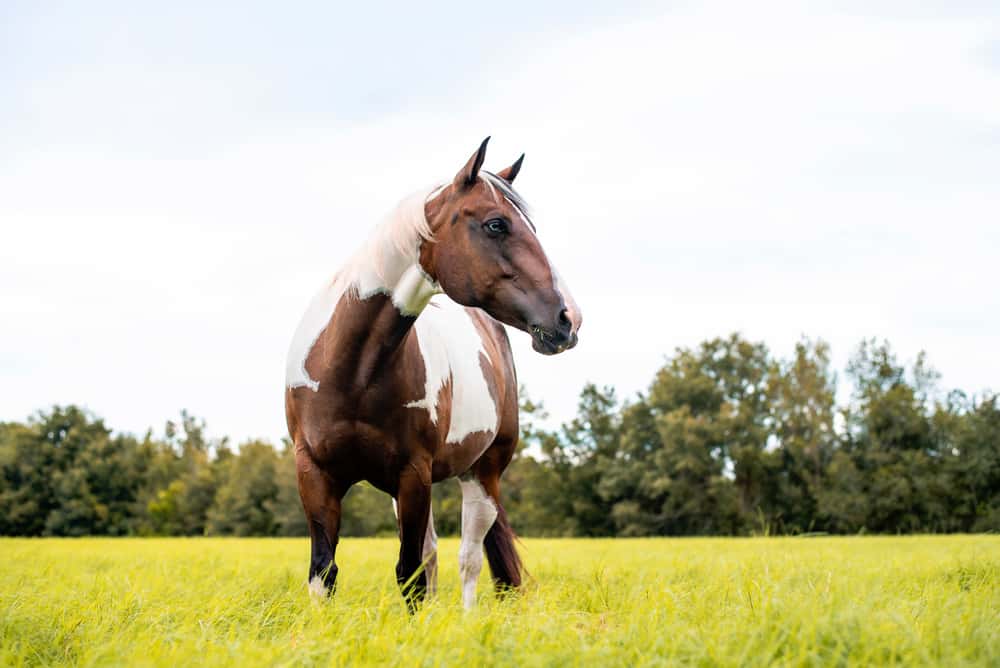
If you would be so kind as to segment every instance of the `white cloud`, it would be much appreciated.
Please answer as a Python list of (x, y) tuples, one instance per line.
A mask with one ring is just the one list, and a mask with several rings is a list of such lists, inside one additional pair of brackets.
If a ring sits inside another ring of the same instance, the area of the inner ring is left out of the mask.
[[(494, 134), (488, 164), (497, 168), (527, 150), (520, 188), (536, 205), (542, 239), (586, 313), (580, 347), (566, 355), (548, 359), (531, 353), (524, 334), (512, 334), (521, 378), (560, 420), (570, 416), (583, 381), (614, 384), (627, 394), (643, 388), (671, 349), (737, 329), (785, 354), (802, 333), (830, 340), (840, 364), (863, 335), (887, 336), (907, 358), (926, 347), (948, 384), (976, 391), (1000, 377), (991, 335), (1000, 324), (994, 257), (999, 244), (1000, 194), (989, 176), (1000, 172), (995, 146), (1000, 106), (998, 76), (980, 57), (990, 26), (975, 20), (890, 19), (772, 8), (721, 5), (521, 44), (513, 65), (508, 52), (409, 107), (371, 121), (305, 126), (239, 116), (253, 79), (237, 76), (225, 97), (207, 91), (198, 71), (180, 71), (158, 82), (169, 100), (201, 99), (214, 127), (230, 120), (243, 131), (208, 141), (191, 106), (136, 108), (145, 117), (117, 143), (65, 142), (50, 148), (28, 145), (0, 165), (0, 305), (5, 321), (0, 357), (2, 418), (15, 419), (52, 402), (85, 402), (114, 425), (139, 432), (186, 408), (207, 418), (213, 433), (276, 438), (283, 433), (282, 374), (286, 345), (309, 295), (355, 247), (382, 213), (407, 191), (452, 174), (485, 133)], [(129, 93), (122, 67), (73, 74), (88, 86), (47, 85), (41, 104), (70, 135), (82, 137)], [(163, 128), (162, 150), (144, 157), (127, 139)], [(197, 152), (169, 150), (191, 136), (201, 137)], [(73, 101), (93, 91), (77, 117)]]

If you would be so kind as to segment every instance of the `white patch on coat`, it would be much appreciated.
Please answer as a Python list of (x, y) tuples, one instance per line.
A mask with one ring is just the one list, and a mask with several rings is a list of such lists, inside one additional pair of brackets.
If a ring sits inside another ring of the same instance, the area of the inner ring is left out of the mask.
[(481, 352), (489, 360), (479, 333), (470, 316), (463, 307), (442, 295), (434, 297), (415, 323), (415, 331), (425, 370), (425, 398), (407, 403), (406, 407), (427, 409), (432, 423), (437, 424), (438, 416), (437, 404), (440, 390), (448, 380), (452, 381), (452, 401), (446, 443), (459, 443), (469, 434), (485, 431), (495, 434), (499, 426), (497, 408), (489, 389), (480, 361)]
[(463, 605), (467, 609), (474, 607), (476, 602), (476, 589), (483, 562), (483, 540), (497, 518), (497, 507), (476, 479), (464, 480), (459, 479), (463, 497), (461, 542), (459, 553), (459, 565), (462, 584)]
[(329, 322), (343, 293), (343, 289), (335, 279), (315, 295), (301, 320), (292, 340), (286, 361), (286, 387), (291, 388), (306, 386), (315, 392), (320, 384), (310, 377), (305, 367), (306, 360), (315, 343)]
[(308, 582), (308, 589), (311, 596), (322, 598), (327, 598), (327, 590), (320, 575), (316, 575)]
[(441, 292), (440, 286), (435, 282), (431, 281), (418, 262), (408, 268), (401, 276), (392, 291), (392, 300), (397, 309), (404, 315), (416, 316), (422, 313), (432, 297)]
[(437, 535), (434, 526), (433, 510), (430, 508), (428, 522), (423, 544), (422, 556), (427, 580), (427, 591), (428, 595), (432, 596), (436, 593), (437, 577)]
[(440, 287), (429, 279), (419, 266), (418, 255), (420, 243), (432, 237), (425, 213), (425, 203), (442, 190), (437, 186), (433, 189), (420, 191), (402, 200), (393, 212), (380, 224), (362, 247), (335, 277), (315, 295), (299, 324), (291, 342), (286, 363), (286, 387), (292, 388), (305, 386), (317, 392), (320, 383), (309, 376), (305, 363), (314, 345), (329, 323), (342, 296), (347, 292), (363, 300), (377, 294), (389, 294), (401, 312), (408, 315), (417, 315), (426, 305), (431, 296), (440, 292)]

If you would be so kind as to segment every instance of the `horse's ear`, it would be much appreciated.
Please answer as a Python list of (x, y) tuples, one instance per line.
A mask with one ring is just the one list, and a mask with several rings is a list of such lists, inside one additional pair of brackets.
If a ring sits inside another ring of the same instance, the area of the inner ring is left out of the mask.
[(485, 158), (487, 145), (491, 137), (486, 137), (482, 142), (479, 148), (470, 158), (464, 167), (459, 171), (454, 180), (455, 186), (460, 189), (467, 188), (475, 183)]
[(525, 155), (522, 153), (520, 157), (510, 166), (498, 172), (496, 175), (510, 183), (512, 183), (518, 174), (521, 168)]

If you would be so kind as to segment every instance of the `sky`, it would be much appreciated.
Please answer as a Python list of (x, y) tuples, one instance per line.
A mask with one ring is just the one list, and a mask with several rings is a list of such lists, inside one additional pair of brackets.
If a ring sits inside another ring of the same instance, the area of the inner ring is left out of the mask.
[(83, 404), (116, 429), (141, 434), (186, 410), (207, 420), (210, 435), (276, 440), (284, 435), (283, 392), (286, 347), (310, 298), (403, 195), (454, 175), (485, 136), (492, 135), (486, 166), (494, 172), (526, 153), (517, 188), (532, 203), (541, 240), (584, 312), (578, 348), (554, 358), (534, 354), (526, 333), (511, 332), (520, 380), (557, 422), (571, 418), (583, 383), (613, 385), (624, 399), (643, 391), (671, 351), (736, 331), (786, 357), (803, 336), (827, 340), (840, 372), (862, 337), (887, 338), (905, 362), (925, 349), (944, 387), (976, 392), (1000, 386), (1000, 6), (993, 2), (696, 3), (602, 2), (408, 3), (6, 2), (0, 4), (0, 420), (20, 420), (53, 404)]

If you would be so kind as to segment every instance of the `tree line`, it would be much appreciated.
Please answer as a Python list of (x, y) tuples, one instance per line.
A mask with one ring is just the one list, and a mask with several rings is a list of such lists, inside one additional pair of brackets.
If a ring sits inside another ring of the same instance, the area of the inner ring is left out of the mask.
[[(763, 345), (734, 334), (676, 350), (654, 376), (647, 390), (622, 402), (611, 387), (586, 386), (581, 393), (576, 418), (556, 429), (543, 428), (544, 408), (522, 396), (522, 444), (503, 479), (504, 502), (514, 527), (523, 535), (580, 536), (721, 535), (831, 533), (983, 532), (1000, 530), (1000, 402), (996, 393), (943, 392), (923, 353), (909, 366), (900, 363), (888, 343), (866, 340), (857, 347), (846, 369), (850, 396), (838, 403), (838, 376), (832, 369), (828, 344), (803, 339), (788, 359), (777, 358)], [(296, 536), (308, 533), (296, 487), (293, 447), (254, 440), (233, 448), (226, 439), (207, 439), (204, 422), (186, 413), (167, 424), (162, 436), (116, 433), (99, 418), (76, 406), (55, 406), (22, 422), (0, 423), (0, 534), (28, 536), (134, 535), (179, 535)], [(360, 483), (344, 499), (343, 535), (394, 534), (395, 524), (388, 496)], [(434, 518), (440, 535), (458, 534), (462, 502), (456, 482), (447, 480), (434, 488)]]

